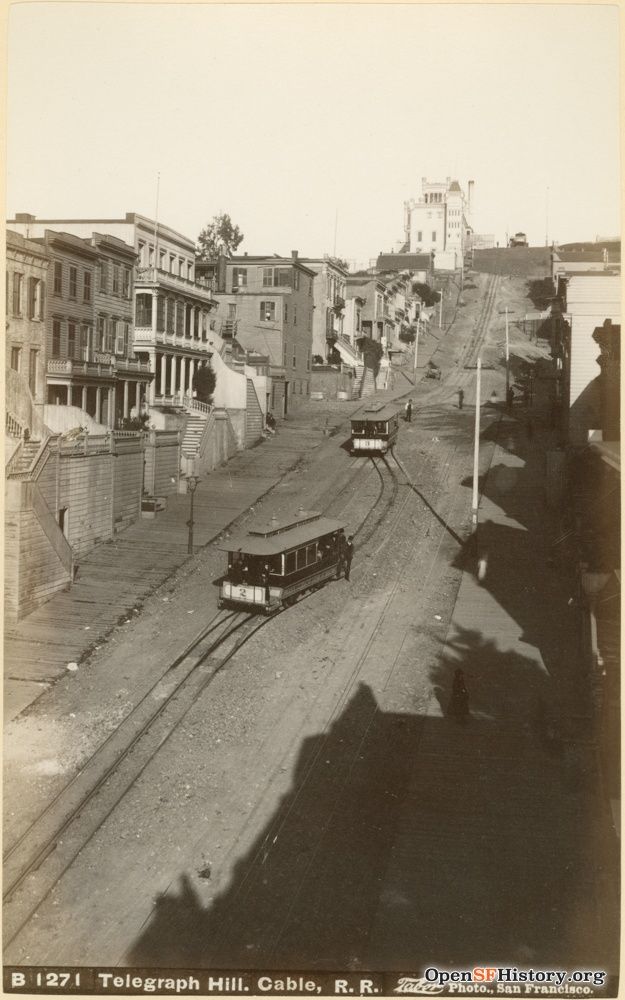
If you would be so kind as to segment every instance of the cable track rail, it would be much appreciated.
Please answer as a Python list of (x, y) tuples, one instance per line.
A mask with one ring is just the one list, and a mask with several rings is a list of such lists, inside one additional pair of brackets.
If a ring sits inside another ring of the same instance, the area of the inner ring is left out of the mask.
[[(375, 533), (383, 520), (396, 501), (399, 485), (394, 472), (383, 457), (382, 462), (390, 473), (390, 478), (384, 477), (375, 459), (370, 456), (370, 462), (380, 480), (380, 489), (373, 505), (357, 529), (353, 532), (354, 538), (359, 538), (359, 548), (365, 545)], [(375, 519), (362, 536), (361, 534), (366, 524), (375, 513)], [(388, 491), (390, 486), (390, 494), (384, 506), (380, 507)]]
[(484, 297), (473, 335), (465, 347), (460, 360), (461, 366), (468, 367), (474, 366), (488, 328), (488, 324), (493, 310), (500, 280), (499, 275), (491, 275), (489, 278), (485, 297)]
[[(16, 920), (4, 942), (5, 949), (14, 941), (80, 853), (84, 849), (152, 761), (160, 748), (176, 730), (194, 703), (226, 664), (254, 634), (283, 612), (285, 608), (259, 620), (258, 615), (245, 612), (220, 612), (204, 627), (167, 668), (120, 724), (92, 754), (71, 779), (21, 833), (5, 852), (3, 893), (5, 930)], [(19, 896), (30, 876), (45, 883), (36, 894), (37, 902), (20, 900)], [(381, 501), (388, 483), (373, 462), (381, 481), (381, 490), (354, 534), (359, 533)], [(391, 498), (374, 525), (372, 536), (397, 495), (398, 484), (391, 468)], [(90, 821), (90, 831), (87, 835), (71, 829), (77, 820), (86, 820), (90, 809), (99, 813)], [(242, 628), (243, 633), (221, 659), (215, 659), (214, 654)], [(52, 869), (48, 878), (40, 868), (56, 851), (56, 866), (50, 858)], [(165, 727), (165, 735), (160, 737), (151, 732), (155, 726)], [(147, 742), (157, 742), (154, 751), (140, 745), (145, 737)], [(212, 658), (211, 669), (203, 675), (200, 668)], [(311, 595), (311, 591), (297, 595), (296, 604)], [(132, 772), (124, 779), (120, 777), (125, 766)], [(175, 717), (171, 722), (166, 717), (173, 706)], [(155, 710), (149, 703), (159, 697), (160, 703)], [(177, 669), (184, 666), (181, 678), (175, 676)], [(221, 634), (213, 636), (222, 626), (227, 626)], [(175, 712), (177, 699), (184, 702)], [(202, 644), (210, 638), (207, 647), (202, 649)], [(191, 656), (194, 660), (190, 666), (186, 662)], [(98, 807), (97, 798), (105, 799)]]
[[(325, 736), (320, 741), (314, 756), (308, 764), (294, 793), (287, 812), (276, 817), (274, 825), (267, 832), (238, 887), (237, 896), (248, 894), (248, 882), (266, 862), (272, 845), (281, 840), (284, 829), (292, 814), (296, 815), (297, 803), (313, 776), (315, 769), (326, 756), (326, 746), (333, 722), (346, 705), (359, 679), (361, 671), (406, 570), (414, 561), (416, 553), (426, 537), (425, 532), (416, 537), (412, 546), (407, 548), (405, 559), (386, 601), (373, 631), (337, 698), (334, 708), (325, 725)], [(277, 762), (266, 782), (265, 792), (282, 771), (284, 761), (290, 759), (293, 746), (289, 746)], [(369, 719), (352, 757), (344, 766), (348, 777), (377, 711), (377, 707)], [(406, 495), (389, 532), (389, 537), (400, 525), (401, 516), (413, 493), (407, 490)], [(425, 577), (430, 576), (438, 557), (441, 540), (445, 535), (445, 529), (441, 528), (433, 559)], [(450, 473), (448, 468), (443, 464), (435, 488), (443, 483)], [(341, 795), (338, 791), (335, 804), (330, 807), (329, 823), (340, 806)], [(219, 932), (215, 943), (218, 947), (229, 927), (225, 926)], [(445, 459), (452, 459), (458, 448), (455, 444), (445, 454)], [(279, 930), (273, 946), (274, 951), (286, 925), (286, 919)], [(304, 879), (302, 878), (299, 889), (290, 896), (292, 909)], [(311, 867), (315, 860), (314, 853), (309, 860), (307, 870)], [(457, 494), (452, 499), (452, 509), (457, 501)], [(216, 961), (214, 948), (209, 958)], [(253, 812), (246, 822), (246, 827), (253, 817)], [(393, 453), (393, 460), (399, 461)], [(123, 965), (123, 955), (119, 961)], [(387, 537), (382, 544), (387, 544)]]
[[(282, 609), (259, 621), (258, 616), (240, 612), (218, 613), (182, 651), (116, 728), (9, 847), (4, 854), (5, 876), (3, 891), (5, 902), (5, 927), (14, 926), (5, 940), (5, 948), (14, 941), (39, 907), (130, 789), (135, 785), (160, 748), (178, 728), (193, 704), (225, 665), (252, 636), (281, 613)], [(387, 479), (373, 457), (371, 461), (381, 484), (377, 498), (354, 533), (357, 537), (377, 510), (376, 521), (360, 540), (359, 548), (367, 544), (395, 503), (401, 485), (387, 458), (383, 456), (381, 461), (390, 474)], [(89, 819), (89, 810), (98, 811), (97, 798), (100, 791), (106, 802), (99, 805), (100, 816), (91, 817), (89, 835), (71, 829), (77, 819)], [(143, 738), (149, 735), (154, 743), (155, 734), (149, 732), (155, 725), (166, 730), (164, 736), (156, 737), (155, 749), (139, 760)], [(46, 883), (33, 893), (33, 885), (27, 886), (29, 899), (14, 899), (30, 875)], [(333, 499), (337, 499), (367, 464), (359, 457), (353, 461), (356, 471)], [(49, 878), (40, 869), (56, 848), (57, 856)], [(121, 787), (110, 788), (111, 779), (118, 778), (125, 765), (131, 770)], [(410, 497), (409, 491), (386, 534), (391, 536)], [(232, 636), (235, 644), (219, 659), (214, 655)], [(391, 457), (405, 475), (405, 471), (390, 448)], [(390, 495), (384, 507), (379, 508), (390, 487)], [(161, 701), (155, 711), (151, 703), (156, 697)], [(298, 596), (298, 603), (309, 596), (309, 592)], [(422, 457), (424, 464), (434, 448)], [(192, 665), (185, 662), (193, 657)]]
[[(22, 845), (36, 825), (48, 815), (57, 803), (83, 776), (96, 757), (101, 754), (118, 734), (121, 727), (137, 714), (148, 698), (153, 697), (158, 688), (163, 682), (205, 638), (230, 618), (233, 618), (236, 612), (230, 612), (226, 614), (220, 611), (210, 620), (167, 668), (163, 674), (156, 680), (122, 721), (96, 749), (80, 767), (67, 784), (63, 786), (47, 804), (45, 808), (33, 819), (3, 853), (3, 863), (9, 861), (17, 849)], [(6, 888), (6, 876), (3, 894), (3, 898), (11, 892), (11, 887)]]
[[(161, 703), (143, 719), (139, 718), (137, 727), (110, 763), (101, 762), (102, 748), (98, 748), (81, 770), (22, 835), (19, 843), (22, 847), (29, 839), (33, 840), (26, 863), (10, 862), (19, 842), (9, 848), (10, 858), (4, 872), (4, 930), (13, 922), (15, 910), (19, 914), (11, 931), (4, 941), (5, 948), (15, 939), (66, 871), (150, 764), (158, 751), (171, 737), (195, 702), (226, 664), (248, 640), (282, 611), (278, 611), (269, 617), (260, 619), (245, 612), (227, 614), (211, 624), (190, 646), (191, 652), (178, 657), (176, 663), (181, 665), (213, 630), (226, 623), (226, 630), (202, 650), (182, 678), (176, 681), (171, 691), (163, 694)], [(29, 876), (37, 877), (42, 865), (55, 852), (57, 857), (51, 872), (39, 875), (44, 884), (38, 889), (36, 904), (15, 898)], [(90, 821), (90, 832), (71, 831), (75, 820), (87, 820), (90, 807), (98, 814)], [(234, 645), (220, 658), (211, 658), (227, 640), (235, 637)], [(123, 722), (106, 741), (109, 752), (115, 739), (127, 728)], [(94, 762), (106, 764), (94, 783), (89, 771)], [(140, 704), (144, 705), (171, 671), (170, 667)], [(78, 801), (68, 803), (63, 813), (64, 799), (73, 792)], [(48, 821), (56, 808), (61, 815), (56, 822)], [(86, 790), (80, 790), (80, 779), (91, 781)], [(124, 766), (130, 773), (123, 778)], [(141, 745), (145, 736), (148, 745)], [(160, 726), (164, 733), (154, 731)], [(168, 709), (174, 718), (168, 719)], [(97, 802), (99, 792), (103, 801)]]

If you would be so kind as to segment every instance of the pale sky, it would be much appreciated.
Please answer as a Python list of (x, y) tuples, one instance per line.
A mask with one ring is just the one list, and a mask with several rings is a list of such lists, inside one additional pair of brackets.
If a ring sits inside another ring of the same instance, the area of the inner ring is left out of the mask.
[(525, 231), (535, 246), (549, 240), (569, 241), (619, 233), (618, 9), (614, 6), (375, 4), (249, 5), (36, 3), (12, 6), (9, 21), (7, 217), (24, 210), (42, 218), (119, 217), (132, 210), (154, 217), (157, 175), (160, 171), (159, 219), (193, 238), (215, 213), (226, 210), (246, 235), (240, 252), (316, 255), (335, 252), (343, 256), (362, 263), (403, 239), (403, 202), (421, 194), (421, 179), (475, 181), (473, 228), (503, 241), (507, 232)]

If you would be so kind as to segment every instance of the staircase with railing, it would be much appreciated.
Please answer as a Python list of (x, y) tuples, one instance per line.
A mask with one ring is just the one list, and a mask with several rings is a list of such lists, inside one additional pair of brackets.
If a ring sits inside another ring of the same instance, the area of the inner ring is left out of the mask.
[(252, 378), (247, 378), (246, 407), (245, 434), (245, 443), (247, 448), (261, 438), (264, 430), (264, 416), (259, 402)]
[(58, 591), (67, 587), (73, 578), (73, 551), (38, 485), (38, 479), (50, 455), (50, 436), (43, 441), (25, 440), (6, 466), (5, 494), (6, 514), (5, 552), (5, 609), (9, 624), (28, 614)]
[(349, 339), (346, 335), (342, 334), (337, 340), (334, 346), (339, 353), (343, 362), (355, 366), (362, 363), (362, 356), (358, 350), (354, 347)]

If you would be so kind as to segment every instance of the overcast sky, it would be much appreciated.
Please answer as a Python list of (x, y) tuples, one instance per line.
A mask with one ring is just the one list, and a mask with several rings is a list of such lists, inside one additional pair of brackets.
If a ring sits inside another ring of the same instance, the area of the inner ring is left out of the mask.
[(159, 219), (193, 238), (215, 213), (226, 210), (245, 233), (242, 252), (316, 255), (335, 251), (342, 256), (362, 262), (403, 239), (403, 201), (421, 194), (421, 178), (475, 180), (473, 228), (503, 241), (507, 232), (526, 231), (533, 245), (550, 238), (563, 242), (619, 233), (618, 8), (594, 5), (352, 5), (36, 4), (12, 5), (9, 26), (8, 212), (29, 211), (41, 217), (119, 217), (132, 210), (154, 217), (157, 171), (160, 175)]

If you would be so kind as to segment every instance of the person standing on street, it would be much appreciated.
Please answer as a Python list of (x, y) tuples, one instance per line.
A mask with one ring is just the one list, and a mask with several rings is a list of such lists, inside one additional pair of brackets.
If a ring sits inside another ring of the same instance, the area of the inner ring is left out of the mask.
[(412, 408), (412, 401), (410, 398), (405, 405), (405, 418), (407, 422), (411, 422)]
[(343, 562), (345, 570), (345, 579), (349, 582), (352, 561), (354, 552), (353, 535), (350, 535), (345, 542), (343, 548)]
[(469, 697), (462, 669), (458, 668), (455, 671), (452, 687), (452, 695), (450, 705), (450, 712), (456, 719), (459, 722), (465, 723), (469, 713)]
[(511, 386), (506, 391), (507, 412), (511, 415), (514, 399), (514, 392)]
[(461, 387), (458, 391), (458, 406), (459, 410), (463, 410), (464, 395), (464, 391)]

